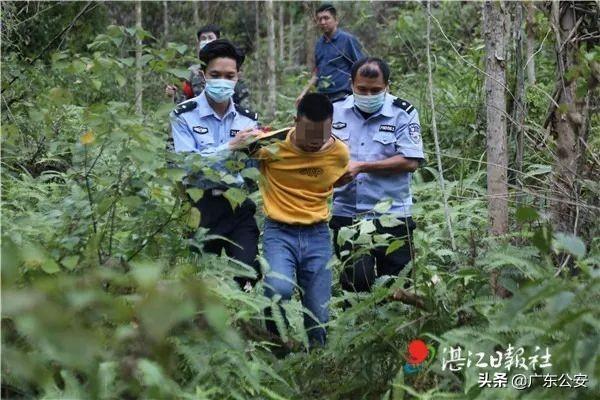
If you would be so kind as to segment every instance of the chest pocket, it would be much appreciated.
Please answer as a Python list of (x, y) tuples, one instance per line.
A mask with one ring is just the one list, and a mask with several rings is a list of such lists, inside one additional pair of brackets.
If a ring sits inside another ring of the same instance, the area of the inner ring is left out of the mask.
[(386, 155), (392, 156), (391, 155), (395, 154), (395, 145), (396, 139), (395, 134), (391, 132), (387, 132), (379, 131), (373, 136), (374, 146), (374, 151), (377, 152), (381, 151)]
[(194, 132), (193, 135), (199, 149), (203, 150), (210, 147), (213, 147), (214, 143), (215, 143), (213, 133), (209, 132), (201, 134)]
[(349, 140), (350, 135), (350, 131), (346, 128), (347, 129), (335, 129), (334, 127), (333, 131), (333, 135), (339, 139), (343, 141), (347, 144)]

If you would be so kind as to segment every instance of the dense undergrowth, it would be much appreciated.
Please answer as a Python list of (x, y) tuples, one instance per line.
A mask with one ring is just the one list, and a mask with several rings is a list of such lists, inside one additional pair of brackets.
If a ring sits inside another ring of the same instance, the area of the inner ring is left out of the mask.
[[(308, 353), (301, 350), (305, 341), (298, 300), (286, 306), (292, 322), (284, 336), (298, 343), (297, 351), (282, 360), (270, 353), (273, 339), (264, 332), (262, 311), (269, 303), (258, 284), (249, 294), (239, 290), (231, 279), (242, 267), (226, 257), (191, 252), (208, 237), (201, 231), (192, 236), (202, 216), (184, 200), (201, 196), (201, 190), (185, 190), (180, 182), (186, 167), (210, 171), (208, 162), (166, 153), (165, 144), (170, 104), (159, 97), (163, 82), (188, 75), (180, 66), (190, 62), (185, 45), (146, 46), (144, 59), (147, 96), (143, 118), (135, 115), (132, 103), (123, 96), (135, 73), (128, 51), (136, 36), (147, 37), (148, 32), (112, 26), (94, 39), (85, 52), (61, 51), (29, 68), (10, 54), (3, 55), (3, 87), (14, 75), (19, 77), (2, 95), (2, 388), (4, 398), (59, 398), (318, 399), (439, 399), (593, 399), (599, 397), (600, 355), (600, 247), (592, 220), (586, 239), (551, 230), (546, 213), (545, 193), (534, 189), (511, 204), (511, 234), (497, 239), (487, 236), (484, 135), (481, 119), (481, 82), (475, 71), (440, 48), (436, 73), (442, 143), (457, 250), (451, 249), (436, 172), (432, 162), (414, 174), (416, 258), (391, 287), (384, 278), (369, 295), (344, 294), (335, 283), (328, 347)], [(477, 374), (494, 370), (471, 367), (455, 373), (442, 368), (443, 349), (459, 345), (466, 351), (493, 353), (511, 345), (533, 352), (536, 347), (550, 349), (553, 373), (588, 374), (587, 389), (545, 388), (539, 381), (528, 390), (479, 388)], [(431, 162), (433, 158), (422, 73), (394, 58), (392, 65), (408, 71), (391, 85), (393, 90), (412, 100), (420, 111)], [(534, 188), (547, 186), (549, 157), (531, 150), (521, 182)], [(418, 372), (406, 373), (407, 342), (420, 337), (436, 352)], [(543, 83), (528, 92), (530, 126), (535, 127), (544, 112)], [(423, 308), (389, 300), (395, 288), (407, 287), (424, 300)], [(358, 241), (366, 246), (393, 245), (393, 238), (372, 237), (369, 224), (362, 224)], [(508, 299), (494, 298), (488, 280), (494, 270), (500, 274), (500, 283), (514, 294)], [(422, 17), (417, 13), (392, 28), (410, 36)], [(271, 124), (286, 124), (293, 97), (281, 97), (282, 111)], [(473, 42), (464, 54), (474, 64), (480, 63), (482, 47)], [(234, 206), (249, 195), (260, 202), (257, 194), (231, 190), (226, 194)], [(242, 169), (243, 159), (229, 161), (231, 170)], [(291, 94), (297, 83), (290, 78), (283, 89)], [(540, 77), (552, 72), (551, 66), (541, 64)], [(246, 168), (244, 175), (257, 179), (257, 170)], [(340, 263), (332, 259), (331, 267), (339, 274)], [(555, 260), (569, 257), (558, 270)], [(593, 149), (600, 139), (591, 135)], [(213, 179), (229, 180), (226, 174)], [(343, 309), (346, 300), (353, 306)]]

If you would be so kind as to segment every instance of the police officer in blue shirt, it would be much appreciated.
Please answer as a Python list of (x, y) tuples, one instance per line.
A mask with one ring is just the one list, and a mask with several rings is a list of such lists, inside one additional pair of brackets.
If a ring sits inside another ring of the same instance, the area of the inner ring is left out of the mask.
[[(333, 134), (349, 146), (351, 159), (348, 171), (338, 184), (344, 185), (335, 189), (331, 225), (334, 235), (334, 243), (337, 255), (346, 265), (339, 279), (343, 289), (349, 291), (369, 291), (376, 277), (384, 275), (397, 276), (400, 271), (411, 259), (412, 251), (411, 232), (416, 227), (411, 215), (412, 198), (410, 188), (411, 176), (424, 158), (418, 113), (410, 103), (387, 93), (390, 71), (388, 65), (380, 58), (368, 57), (355, 62), (351, 71), (353, 95), (334, 103)], [(351, 225), (361, 218), (374, 220), (377, 234), (388, 234), (406, 241), (402, 247), (386, 255), (386, 247), (379, 247), (356, 260), (349, 262), (353, 252), (352, 245), (348, 242), (337, 245), (338, 232), (342, 227)], [(384, 221), (381, 215), (374, 211), (374, 205), (385, 200), (391, 201), (391, 206), (386, 213), (403, 222), (399, 224), (390, 223), (395, 219), (389, 217)]]
[[(199, 95), (178, 105), (171, 114), (171, 125), (174, 149), (177, 152), (185, 152), (196, 153), (211, 160), (216, 160), (213, 168), (227, 173), (224, 162), (233, 151), (257, 133), (257, 115), (234, 104), (232, 97), (245, 55), (226, 39), (219, 39), (206, 44), (199, 53), (206, 82), (205, 90)], [(201, 213), (201, 226), (207, 228), (210, 235), (219, 235), (230, 241), (218, 239), (209, 241), (204, 244), (204, 250), (218, 254), (224, 249), (227, 255), (258, 270), (258, 264), (256, 259), (259, 233), (254, 216), (256, 206), (249, 198), (234, 210), (223, 194), (228, 188), (224, 183), (201, 176), (188, 177), (188, 185), (203, 189), (204, 193), (201, 199), (196, 202), (195, 206)], [(234, 177), (232, 186), (242, 187), (244, 182), (239, 173)], [(241, 278), (235, 278), (243, 287), (252, 280)]]
[(337, 10), (330, 4), (324, 4), (316, 10), (315, 18), (323, 34), (318, 40), (315, 47), (315, 69), (309, 83), (303, 90), (297, 99), (296, 106), (300, 100), (316, 82), (318, 92), (327, 95), (331, 101), (335, 101), (351, 93), (350, 80), (350, 71), (353, 64), (363, 57), (362, 47), (356, 37), (338, 27)]

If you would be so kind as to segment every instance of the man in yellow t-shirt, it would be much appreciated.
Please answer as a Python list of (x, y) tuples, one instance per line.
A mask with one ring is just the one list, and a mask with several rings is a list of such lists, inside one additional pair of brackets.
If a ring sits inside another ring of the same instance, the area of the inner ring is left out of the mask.
[[(283, 300), (289, 300), (293, 293), (295, 279), (301, 290), (303, 306), (311, 313), (305, 313), (304, 322), (311, 344), (325, 344), (326, 332), (322, 325), (328, 321), (331, 292), (332, 274), (327, 265), (332, 255), (332, 245), (327, 221), (331, 218), (327, 200), (332, 196), (334, 184), (347, 171), (349, 152), (346, 145), (331, 135), (333, 107), (329, 99), (323, 94), (311, 93), (303, 97), (298, 106), (295, 127), (289, 130), (285, 139), (260, 149), (257, 153), (263, 178), (260, 187), (266, 216), (263, 237), (264, 256), (270, 267), (265, 279), (266, 295), (271, 298), (278, 296)], [(267, 327), (272, 333), (278, 333), (275, 323), (268, 318)]]

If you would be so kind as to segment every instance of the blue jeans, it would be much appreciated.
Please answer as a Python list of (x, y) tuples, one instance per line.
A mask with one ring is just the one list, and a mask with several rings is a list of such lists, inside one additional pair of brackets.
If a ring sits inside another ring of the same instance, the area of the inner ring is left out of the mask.
[[(266, 218), (263, 239), (263, 245), (264, 255), (270, 267), (265, 279), (265, 295), (270, 298), (278, 294), (282, 300), (291, 300), (294, 288), (294, 277), (301, 290), (302, 304), (315, 318), (305, 312), (304, 319), (304, 325), (311, 343), (325, 344), (326, 336), (325, 328), (320, 325), (327, 322), (329, 318), (329, 302), (331, 297), (332, 271), (326, 266), (332, 255), (332, 248), (329, 229), (326, 222), (306, 226), (285, 224)], [(275, 323), (268, 319), (267, 328), (273, 333), (278, 334)], [(284, 280), (276, 275), (285, 277)]]

